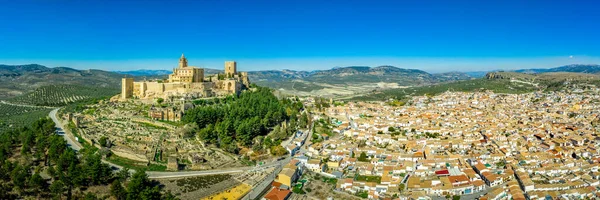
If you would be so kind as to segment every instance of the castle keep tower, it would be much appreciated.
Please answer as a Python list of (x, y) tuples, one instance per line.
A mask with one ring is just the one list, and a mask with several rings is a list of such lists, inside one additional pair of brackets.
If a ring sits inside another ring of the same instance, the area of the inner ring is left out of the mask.
[(225, 61), (225, 73), (227, 77), (233, 77), (237, 74), (237, 70), (236, 63), (235, 61)]
[(179, 68), (184, 68), (188, 66), (187, 64), (187, 60), (184, 55), (183, 52), (179, 60)]
[(121, 98), (124, 99), (130, 98), (133, 96), (134, 80), (133, 78), (122, 78), (122, 89)]

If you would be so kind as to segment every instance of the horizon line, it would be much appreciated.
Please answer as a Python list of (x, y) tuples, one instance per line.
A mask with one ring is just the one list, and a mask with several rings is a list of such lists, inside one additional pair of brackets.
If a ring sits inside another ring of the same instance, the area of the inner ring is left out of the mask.
[[(503, 58), (471, 58), (449, 57), (416, 57), (412, 58), (394, 57), (345, 57), (323, 58), (284, 58), (262, 59), (194, 59), (187, 58), (191, 66), (210, 69), (223, 70), (225, 60), (233, 60), (237, 62), (239, 71), (259, 71), (278, 70), (305, 71), (328, 70), (341, 67), (370, 67), (391, 66), (399, 68), (420, 70), (432, 73), (459, 72), (494, 71), (503, 70), (534, 69), (546, 69), (570, 65), (600, 65), (600, 57), (590, 56), (556, 56), (554, 57)], [(24, 59), (0, 59), (0, 63), (8, 65), (23, 65), (27, 63), (43, 65), (51, 68), (64, 67), (81, 70), (93, 69), (107, 71), (161, 70), (170, 70), (177, 67), (178, 59), (149, 59), (127, 60), (58, 60)]]

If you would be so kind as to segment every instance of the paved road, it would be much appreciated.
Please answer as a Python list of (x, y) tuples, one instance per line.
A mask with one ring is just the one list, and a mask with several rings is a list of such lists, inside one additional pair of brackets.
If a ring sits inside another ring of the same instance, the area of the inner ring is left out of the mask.
[(292, 159), (288, 158), (283, 160), (269, 163), (256, 167), (246, 167), (234, 168), (220, 169), (200, 171), (187, 171), (167, 172), (147, 171), (149, 178), (157, 179), (170, 178), (178, 178), (194, 176), (221, 174), (238, 173), (252, 171), (256, 171), (261, 170), (265, 168), (287, 164), (290, 160)]
[(214, 170), (198, 171), (192, 171), (170, 172), (163, 172), (149, 171), (145, 173), (148, 174), (149, 178), (157, 179), (172, 178), (178, 178), (194, 176), (209, 175), (219, 174), (238, 173), (244, 172), (249, 170), (253, 168), (254, 167), (249, 167), (245, 168), (225, 169)]
[(70, 138), (73, 137), (69, 134), (66, 134), (65, 129), (62, 124), (58, 119), (57, 115), (57, 111), (61, 108), (55, 108), (49, 113), (49, 117), (52, 119), (55, 124), (56, 129), (58, 134), (63, 136), (63, 137), (67, 142), (68, 146), (72, 148), (73, 150), (78, 151), (83, 147), (79, 144), (80, 143), (74, 141), (74, 138)]

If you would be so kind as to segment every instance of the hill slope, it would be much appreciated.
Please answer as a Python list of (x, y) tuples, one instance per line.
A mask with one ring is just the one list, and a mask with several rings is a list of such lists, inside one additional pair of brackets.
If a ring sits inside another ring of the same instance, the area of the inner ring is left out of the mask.
[(30, 124), (34, 121), (43, 118), (47, 117), (51, 109), (42, 107), (19, 106), (17, 105), (6, 104), (0, 101), (0, 132), (11, 129), (15, 128), (19, 128)]
[(47, 86), (42, 86), (29, 93), (8, 100), (16, 104), (21, 104), (41, 106), (63, 106), (71, 103), (84, 101), (106, 97), (110, 97), (119, 93), (120, 89), (109, 87), (91, 87), (76, 85), (51, 85)]
[(112, 72), (108, 72), (100, 70), (78, 70), (64, 67), (50, 68), (41, 65), (33, 64), (28, 65), (0, 65), (0, 99), (7, 99), (30, 92), (42, 86), (54, 85), (58, 84), (65, 85), (79, 85), (92, 87), (111, 88), (115, 89), (120, 87), (120, 82), (123, 75)]

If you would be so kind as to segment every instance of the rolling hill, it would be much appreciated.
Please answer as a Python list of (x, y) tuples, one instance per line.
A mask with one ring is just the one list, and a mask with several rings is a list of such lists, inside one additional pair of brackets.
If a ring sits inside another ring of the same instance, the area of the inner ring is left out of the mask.
[(78, 85), (91, 87), (110, 88), (117, 90), (120, 86), (120, 82), (123, 75), (112, 72), (91, 69), (89, 70), (80, 70), (64, 67), (49, 68), (41, 65), (33, 64), (27, 65), (0, 65), (0, 99), (7, 99), (31, 92), (38, 88), (45, 86), (61, 84), (62, 85)]
[(289, 70), (277, 71), (273, 70), (269, 71), (259, 71), (249, 72), (250, 80), (258, 85), (274, 88), (284, 93), (306, 96), (310, 95), (314, 96), (335, 97), (350, 95), (355, 95), (374, 90), (382, 90), (394, 88), (423, 85), (429, 85), (437, 83), (459, 80), (472, 79), (467, 74), (460, 72), (452, 72), (437, 74), (431, 74), (421, 70), (399, 68), (392, 66), (366, 67), (367, 66), (351, 66), (349, 67), (338, 67), (327, 70), (305, 71), (297, 71)]
[(72, 85), (54, 85), (42, 86), (31, 92), (16, 97), (9, 100), (10, 103), (40, 106), (64, 106), (72, 103), (85, 101), (102, 98), (107, 98), (118, 94), (121, 90), (110, 87), (90, 87), (71, 84)]

